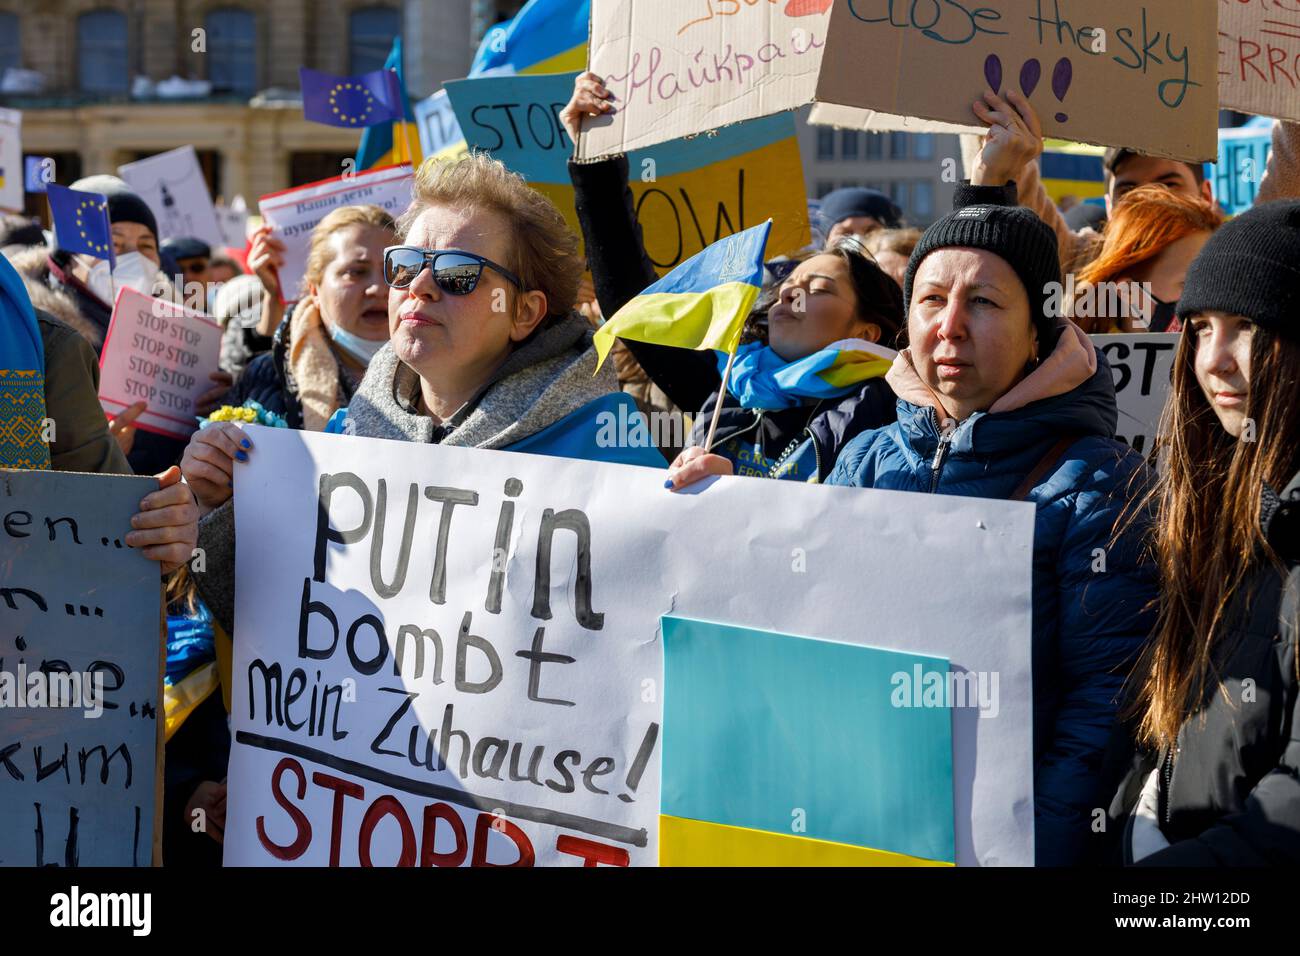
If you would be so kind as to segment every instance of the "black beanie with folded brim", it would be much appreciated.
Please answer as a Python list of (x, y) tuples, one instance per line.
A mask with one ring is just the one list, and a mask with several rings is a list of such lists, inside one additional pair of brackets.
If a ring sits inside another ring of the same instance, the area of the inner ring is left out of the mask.
[(931, 253), (944, 248), (968, 248), (988, 251), (1005, 260), (1013, 269), (1026, 290), (1033, 322), (1038, 332), (1040, 355), (1046, 356), (1055, 347), (1058, 318), (1055, 310), (1049, 307), (1054, 288), (1059, 291), (1061, 280), (1057, 241), (1054, 232), (1031, 210), (1020, 206), (971, 205), (958, 210), (939, 220), (927, 229), (911, 255), (904, 281), (904, 304), (909, 313), (915, 276), (922, 261)]
[(1256, 206), (1217, 229), (1189, 268), (1176, 313), (1182, 321), (1200, 313), (1213, 312), (1243, 316), (1271, 332), (1300, 337), (1300, 201), (1285, 200)]

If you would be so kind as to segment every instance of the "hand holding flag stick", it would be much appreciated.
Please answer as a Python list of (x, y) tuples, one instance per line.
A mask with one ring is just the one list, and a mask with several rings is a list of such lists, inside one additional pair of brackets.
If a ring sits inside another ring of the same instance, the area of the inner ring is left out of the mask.
[(616, 337), (695, 350), (712, 349), (726, 353), (728, 357), (704, 450), (711, 449), (742, 329), (761, 291), (764, 256), (772, 219), (710, 245), (633, 298), (595, 332), (594, 343), (598, 355), (597, 370), (604, 363)]

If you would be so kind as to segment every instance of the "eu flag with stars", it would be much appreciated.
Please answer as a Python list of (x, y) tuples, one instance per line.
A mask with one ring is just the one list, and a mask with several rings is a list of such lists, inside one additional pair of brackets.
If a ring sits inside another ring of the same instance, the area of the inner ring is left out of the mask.
[(300, 76), (304, 113), (308, 120), (338, 127), (359, 128), (402, 119), (402, 109), (399, 92), (396, 87), (396, 78), (391, 71), (382, 69), (352, 77), (342, 77), (301, 67)]
[(95, 257), (108, 260), (111, 269), (115, 268), (115, 258), (107, 198), (101, 194), (74, 190), (50, 182), (47, 186), (47, 195), (58, 247), (66, 251), (85, 253)]

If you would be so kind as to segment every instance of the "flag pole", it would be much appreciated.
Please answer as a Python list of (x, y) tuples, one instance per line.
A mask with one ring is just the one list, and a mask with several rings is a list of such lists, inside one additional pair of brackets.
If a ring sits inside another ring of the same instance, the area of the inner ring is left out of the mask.
[(711, 453), (721, 411), (725, 400), (730, 373), (738, 350), (738, 345), (729, 353), (727, 362), (723, 372), (718, 393), (718, 398), (712, 416), (704, 447), (706, 453)]

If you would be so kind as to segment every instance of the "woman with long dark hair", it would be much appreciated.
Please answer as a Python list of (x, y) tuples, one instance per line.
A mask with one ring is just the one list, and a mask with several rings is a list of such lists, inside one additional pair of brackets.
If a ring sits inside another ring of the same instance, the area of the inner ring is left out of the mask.
[(1175, 361), (1172, 395), (1161, 430), (1168, 463), (1157, 493), (1156, 549), (1161, 577), (1161, 603), (1155, 632), (1135, 676), (1137, 755), (1111, 806), (1125, 861), (1157, 865), (1256, 865), (1300, 862), (1300, 717), (1298, 713), (1297, 613), (1300, 608), (1300, 245), (1300, 202), (1279, 202), (1255, 208), (1219, 229), (1189, 270), (1178, 311), (1185, 329)]

